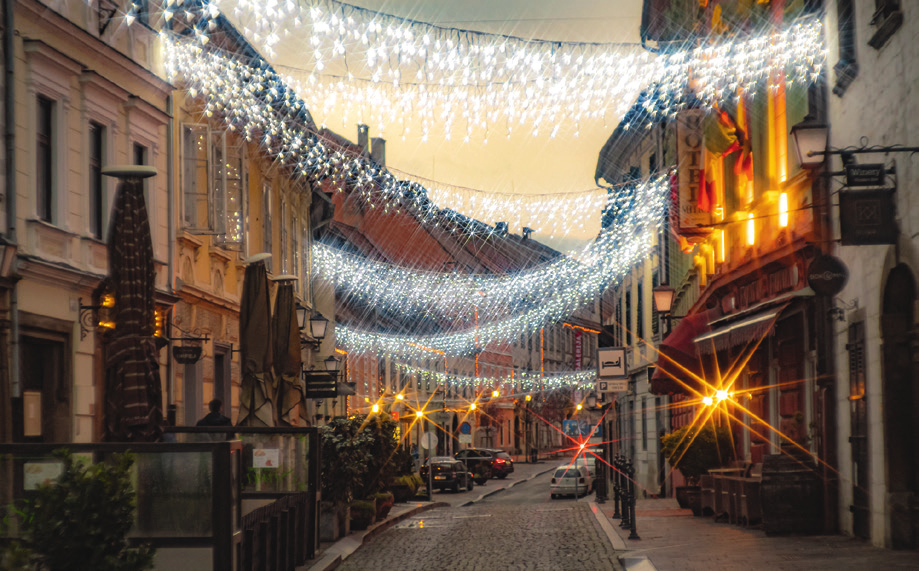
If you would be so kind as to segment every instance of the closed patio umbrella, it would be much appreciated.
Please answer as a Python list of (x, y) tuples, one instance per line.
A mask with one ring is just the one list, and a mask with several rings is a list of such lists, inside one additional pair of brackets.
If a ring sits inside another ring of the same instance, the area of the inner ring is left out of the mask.
[(162, 391), (154, 333), (155, 303), (154, 297), (155, 277), (153, 250), (148, 215), (144, 200), (142, 179), (157, 174), (153, 167), (132, 165), (123, 167), (106, 167), (102, 173), (119, 178), (109, 233), (108, 247), (110, 283), (115, 298), (114, 315), (115, 328), (106, 349), (104, 440), (120, 442), (128, 441), (151, 442), (160, 440), (163, 430)]
[(267, 274), (265, 263), (270, 254), (258, 254), (249, 258), (244, 275), (243, 288), (240, 312), (240, 352), (242, 377), (240, 391), (240, 404), (237, 426), (273, 427), (274, 423), (273, 399), (276, 388), (271, 369), (273, 360), (270, 303)]
[(300, 380), (301, 362), (301, 347), (299, 329), (295, 310), (294, 287), (296, 276), (284, 275), (275, 279), (279, 284), (275, 302), (275, 310), (272, 320), (274, 339), (274, 362), (279, 384), (277, 400), (278, 425), (299, 425), (293, 410), (299, 402), (305, 407)]

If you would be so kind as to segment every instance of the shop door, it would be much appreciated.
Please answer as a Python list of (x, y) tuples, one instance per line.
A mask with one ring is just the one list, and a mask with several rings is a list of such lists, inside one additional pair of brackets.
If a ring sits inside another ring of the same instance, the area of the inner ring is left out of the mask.
[(849, 438), (853, 465), (852, 469), (853, 477), (852, 481), (853, 503), (850, 507), (853, 517), (853, 532), (855, 536), (865, 539), (870, 539), (868, 488), (868, 464), (869, 458), (867, 430), (866, 384), (864, 321), (849, 325), (847, 349), (849, 357), (850, 403), (850, 420), (851, 430)]

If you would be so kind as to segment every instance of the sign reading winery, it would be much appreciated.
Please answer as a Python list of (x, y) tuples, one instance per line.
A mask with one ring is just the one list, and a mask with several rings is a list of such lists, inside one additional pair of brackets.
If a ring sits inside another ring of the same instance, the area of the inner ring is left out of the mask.
[(846, 175), (846, 186), (853, 187), (878, 186), (882, 186), (885, 180), (886, 170), (884, 164), (855, 164), (853, 165), (846, 165), (845, 169)]
[(173, 356), (178, 363), (183, 364), (194, 364), (201, 358), (202, 352), (202, 347), (198, 346), (175, 346), (172, 348)]

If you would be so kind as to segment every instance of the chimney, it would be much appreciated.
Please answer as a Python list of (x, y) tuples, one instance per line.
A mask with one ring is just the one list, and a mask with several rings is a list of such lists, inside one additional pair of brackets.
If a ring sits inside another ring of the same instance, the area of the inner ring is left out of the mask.
[(533, 233), (533, 229), (532, 229), (528, 227), (523, 227), (522, 229), (523, 239), (525, 240), (529, 239), (531, 234)]
[(385, 166), (386, 162), (385, 157), (385, 139), (381, 138), (374, 138), (371, 140), (372, 144), (370, 154), (372, 160), (380, 166)]
[(370, 152), (369, 139), (369, 127), (364, 124), (358, 124), (358, 144), (363, 150), (363, 152), (368, 153)]
[(495, 233), (501, 236), (506, 236), (508, 233), (508, 222), (495, 222)]

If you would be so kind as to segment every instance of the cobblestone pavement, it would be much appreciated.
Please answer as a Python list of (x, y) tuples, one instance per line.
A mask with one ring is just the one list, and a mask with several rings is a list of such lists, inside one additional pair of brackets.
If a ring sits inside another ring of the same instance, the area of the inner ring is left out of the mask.
[(478, 504), (467, 507), (454, 507), (432, 510), (406, 520), (377, 536), (349, 556), (338, 569), (344, 571), (391, 571), (395, 569), (423, 569), (427, 571), (489, 571), (497, 569), (605, 571), (622, 569), (614, 551), (587, 503), (571, 503), (566, 505), (542, 504), (515, 506)]

